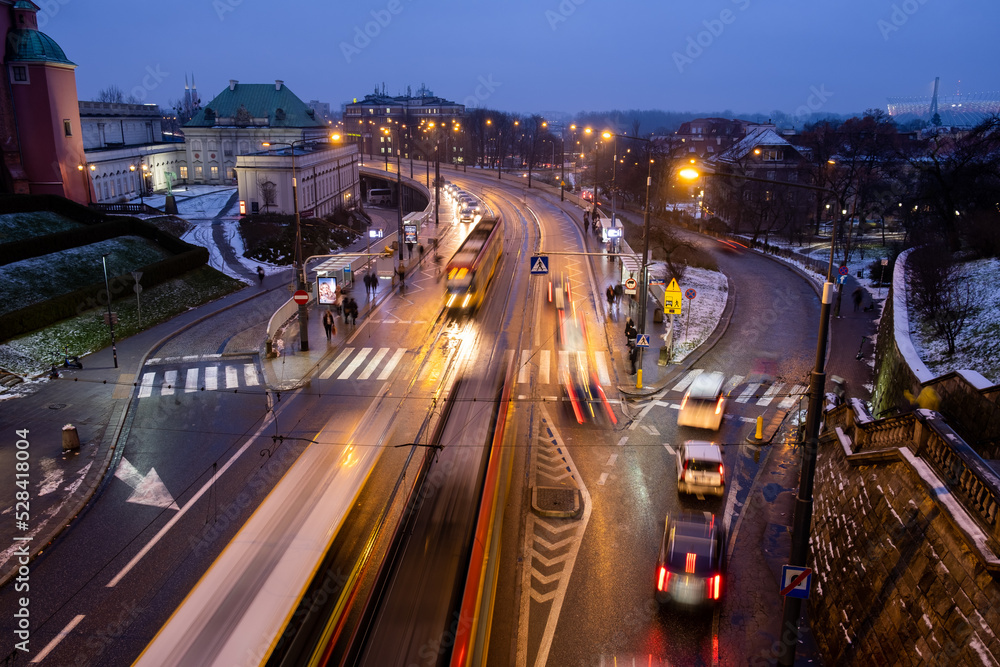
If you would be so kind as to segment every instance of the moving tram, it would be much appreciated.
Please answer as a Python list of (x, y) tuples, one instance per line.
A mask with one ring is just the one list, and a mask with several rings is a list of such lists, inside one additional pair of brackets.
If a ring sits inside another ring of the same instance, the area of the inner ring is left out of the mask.
[(448, 264), (446, 272), (446, 305), (449, 310), (472, 313), (481, 305), (487, 288), (494, 274), (502, 253), (503, 245), (503, 224), (502, 217), (484, 218), (479, 221), (462, 243)]

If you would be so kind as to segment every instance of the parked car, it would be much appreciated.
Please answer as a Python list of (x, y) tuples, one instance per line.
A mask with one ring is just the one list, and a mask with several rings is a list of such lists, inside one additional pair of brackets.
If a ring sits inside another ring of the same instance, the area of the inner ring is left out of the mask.
[(661, 604), (670, 602), (693, 606), (719, 603), (724, 591), (725, 553), (727, 544), (725, 528), (715, 514), (688, 512), (682, 512), (666, 516), (655, 577), (655, 598)]

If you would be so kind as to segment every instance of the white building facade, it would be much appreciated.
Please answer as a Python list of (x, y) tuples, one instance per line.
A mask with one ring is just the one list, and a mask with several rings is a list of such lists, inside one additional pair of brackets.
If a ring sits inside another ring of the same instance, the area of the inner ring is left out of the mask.
[(360, 200), (359, 177), (360, 156), (356, 146), (335, 147), (327, 142), (295, 146), (294, 154), (286, 145), (273, 150), (237, 156), (236, 165), (239, 199), (246, 215), (265, 212), (294, 214), (292, 187), (293, 165), (298, 184), (297, 189), (298, 207), (301, 214), (323, 217), (337, 209), (350, 207)]

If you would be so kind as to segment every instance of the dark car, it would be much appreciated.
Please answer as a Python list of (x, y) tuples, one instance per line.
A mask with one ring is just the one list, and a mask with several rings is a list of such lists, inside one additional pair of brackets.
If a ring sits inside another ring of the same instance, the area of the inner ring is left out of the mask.
[(727, 542), (724, 527), (714, 514), (708, 513), (683, 512), (667, 515), (655, 577), (656, 599), (660, 604), (670, 602), (693, 606), (718, 603), (724, 591), (725, 551)]

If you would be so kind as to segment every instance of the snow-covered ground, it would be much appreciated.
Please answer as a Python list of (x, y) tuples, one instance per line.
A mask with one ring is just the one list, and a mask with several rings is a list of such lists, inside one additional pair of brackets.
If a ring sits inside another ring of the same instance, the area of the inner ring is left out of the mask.
[[(175, 188), (173, 192), (179, 215), (189, 220), (200, 219), (210, 219), (222, 216), (238, 216), (238, 200), (229, 205), (230, 200), (237, 192), (237, 188), (232, 186), (200, 185), (191, 185)], [(145, 203), (155, 208), (164, 209), (165, 203), (165, 193), (158, 193), (151, 196), (145, 197)]]
[[(683, 293), (691, 287), (697, 292), (693, 301), (684, 297), (682, 305), (682, 314), (674, 317), (673, 354), (672, 363), (679, 363), (691, 352), (707, 340), (720, 321), (728, 296), (728, 280), (722, 273), (698, 268), (688, 267), (679, 285)], [(651, 277), (666, 279), (667, 271), (664, 263), (653, 263), (650, 269)], [(664, 333), (659, 336), (665, 345), (669, 328), (670, 316), (665, 314), (663, 327)]]

